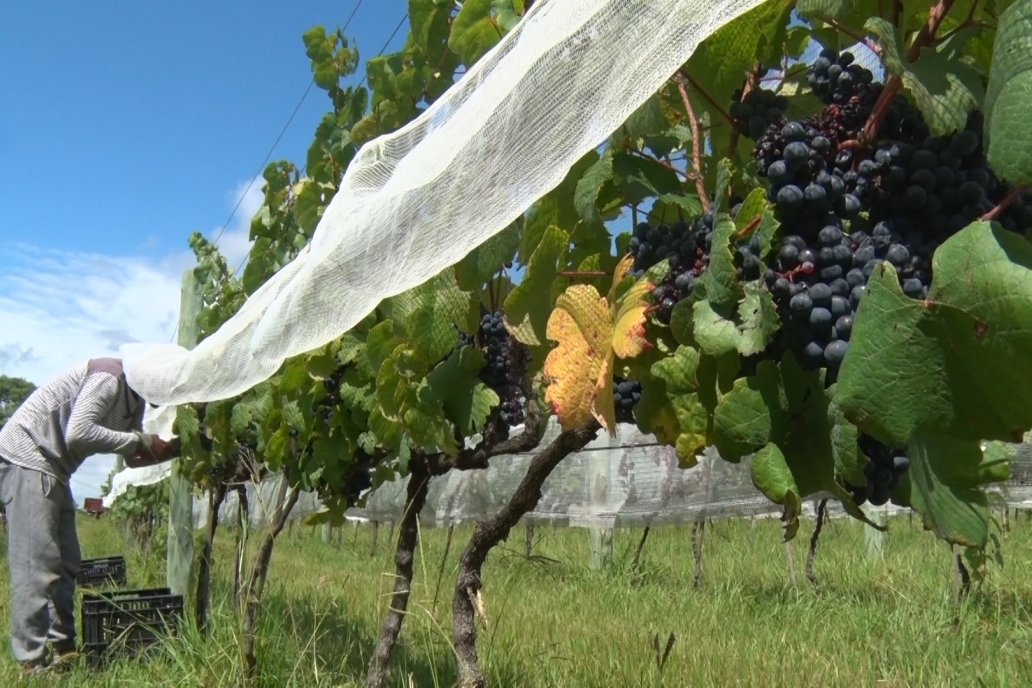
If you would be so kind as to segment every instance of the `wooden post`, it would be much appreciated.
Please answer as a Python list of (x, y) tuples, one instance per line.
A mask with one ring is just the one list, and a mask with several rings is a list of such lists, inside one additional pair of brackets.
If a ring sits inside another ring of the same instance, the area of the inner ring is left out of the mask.
[[(590, 502), (589, 509), (599, 509), (601, 505), (609, 503), (610, 497), (610, 452), (600, 452), (589, 454), (590, 460), (588, 472)], [(591, 553), (591, 568), (597, 571), (607, 566), (612, 562), (613, 554), (613, 532), (612, 527), (591, 527), (590, 531)], [(608, 436), (610, 447), (619, 447), (619, 441), (617, 437)]]
[[(871, 558), (880, 558), (883, 554), (885, 535), (884, 531), (878, 530), (863, 523), (868, 554)], [(886, 510), (879, 507), (866, 509), (865, 512), (870, 520), (879, 525), (885, 525), (887, 521)]]
[[(193, 501), (190, 480), (179, 472), (180, 461), (175, 459), (172, 463), (169, 490), (169, 524), (167, 540), (167, 558), (166, 573), (167, 585), (174, 594), (187, 594), (190, 588), (191, 572), (193, 560)], [(197, 343), (199, 332), (197, 322), (202, 304), (201, 294), (192, 270), (184, 272), (181, 294), (180, 318), (178, 332), (178, 343), (185, 348), (193, 348)]]
[(793, 543), (785, 541), (784, 546), (786, 557), (789, 583), (792, 588), (797, 586), (796, 566), (795, 565), (794, 553), (791, 544)]

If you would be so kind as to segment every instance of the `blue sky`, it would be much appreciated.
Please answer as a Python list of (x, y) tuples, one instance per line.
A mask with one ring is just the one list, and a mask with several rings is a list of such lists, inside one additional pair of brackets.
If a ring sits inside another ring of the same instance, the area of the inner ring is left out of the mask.
[[(22, 376), (37, 383), (90, 357), (112, 354), (126, 341), (169, 341), (177, 318), (179, 275), (193, 263), (185, 240), (193, 230), (216, 237), (309, 84), (311, 74), (301, 35), (317, 23), (334, 30), (358, 8), (346, 34), (356, 42), (363, 62), (378, 52), (406, 12), (406, 0), (312, 0), (302, 3), (229, 0), (218, 2), (136, 3), (101, 0), (87, 3), (62, 1), (42, 3), (13, 2), (0, 5), (0, 63), (5, 64), (0, 111), (0, 374)], [(313, 87), (271, 157), (302, 162), (317, 121), (329, 105), (324, 93)], [(234, 264), (247, 252), (247, 224), (261, 199), (260, 183), (254, 184), (219, 242)], [(111, 462), (100, 458), (83, 467), (72, 484), (78, 498), (97, 494)], [(392, 40), (387, 52), (400, 48), (407, 33), (407, 22)]]

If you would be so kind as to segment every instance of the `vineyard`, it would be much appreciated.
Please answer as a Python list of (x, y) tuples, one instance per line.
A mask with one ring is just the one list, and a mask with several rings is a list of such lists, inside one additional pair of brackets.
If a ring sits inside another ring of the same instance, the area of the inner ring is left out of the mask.
[[(694, 589), (691, 535), (687, 529), (668, 527), (653, 531), (636, 568), (632, 558), (642, 531), (617, 531), (612, 565), (603, 572), (588, 568), (589, 542), (583, 530), (537, 528), (531, 558), (525, 556), (523, 527), (486, 564), (484, 670), (491, 685), (522, 686), (847, 685), (939, 686), (1016, 685), (1030, 672), (1028, 580), (1030, 526), (1022, 517), (1004, 538), (1007, 565), (993, 574), (991, 584), (959, 606), (951, 599), (949, 571), (942, 563), (947, 551), (917, 524), (900, 517), (892, 521), (882, 555), (869, 557), (860, 525), (834, 519), (824, 532), (816, 570), (822, 586), (816, 591), (802, 575), (806, 536), (791, 542), (799, 567), (797, 585), (791, 585), (776, 519), (726, 521), (707, 525), (702, 586)], [(375, 543), (370, 528), (344, 528), (341, 541), (323, 542), (317, 531), (298, 525), (280, 537), (263, 607), (259, 685), (361, 686), (391, 585), (392, 552), (383, 529)], [(244, 681), (238, 653), (238, 620), (231, 604), (234, 544), (231, 535), (216, 543), (212, 617), (206, 635), (189, 628), (144, 660), (116, 660), (101, 674), (83, 669), (61, 676), (58, 685), (236, 686)], [(396, 652), (391, 686), (451, 686), (456, 678), (449, 636), (449, 576), (459, 562), (454, 544), (468, 539), (473, 528), (456, 529), (439, 591), (438, 572), (447, 542), (445, 530), (424, 530), (417, 556), (412, 608)], [(88, 519), (79, 523), (84, 552), (118, 551), (126, 543), (111, 521)], [(131, 586), (141, 588), (164, 584), (163, 555), (131, 553), (127, 560)], [(14, 684), (17, 670), (7, 658), (0, 662), (0, 677)], [(6, 600), (6, 575), (0, 570), (0, 600)], [(664, 662), (663, 655), (671, 633), (675, 640)]]
[[(1027, 675), (1029, 588), (1017, 575), (1029, 553), (1024, 521), (1004, 535), (985, 488), (1007, 480), (1016, 445), (1032, 427), (1032, 244), (1032, 127), (1032, 3), (1027, 0), (744, 0), (727, 3), (571, 0), (409, 0), (409, 35), (402, 51), (365, 61), (366, 86), (342, 85), (362, 64), (347, 35), (317, 27), (302, 36), (316, 85), (329, 99), (305, 161), (270, 163), (246, 265), (238, 274), (200, 233), (188, 239), (197, 261), (183, 288), (194, 314), (177, 347), (129, 348), (128, 377), (150, 400), (175, 407), (174, 428), (185, 446), (169, 490), (173, 525), (185, 491), (208, 503), (189, 576), (189, 634), (213, 638), (218, 657), (170, 656), (204, 684), (282, 682), (288, 669), (317, 684), (412, 685), (846, 685), (1018, 684)], [(689, 475), (707, 450), (747, 467), (751, 484), (775, 506), (780, 520), (720, 523), (702, 591), (691, 589), (691, 534), (670, 529), (633, 564), (617, 562), (609, 577), (576, 569), (569, 552), (583, 544), (574, 533), (554, 534), (548, 546), (517, 558), (510, 537), (564, 461), (618, 427), (626, 423), (670, 451)], [(450, 561), (418, 519), (433, 484), (457, 472), (481, 472), (515, 454), (530, 457), (501, 506), (460, 529)], [(317, 556), (285, 531), (301, 495), (316, 495), (323, 509), (306, 521), (340, 526), (346, 513), (397, 479), (406, 485), (388, 565), (370, 548), (368, 530)], [(803, 504), (818, 497), (851, 517), (833, 521), (818, 591), (788, 585), (764, 560), (802, 546)], [(215, 515), (228, 496), (274, 475), (282, 476), (263, 530), (221, 526)], [(884, 554), (860, 568), (864, 533), (887, 529), (867, 514), (890, 503), (913, 514), (892, 519)], [(945, 563), (951, 547), (965, 582), (952, 592), (949, 567), (928, 567), (929, 551)], [(580, 632), (628, 622), (640, 604), (643, 622), (607, 639)], [(276, 648), (276, 633), (309, 634), (293, 660)], [(147, 519), (125, 532), (162, 542)], [(322, 642), (337, 643), (343, 658), (320, 655)], [(172, 525), (169, 552), (184, 540)], [(980, 666), (954, 668), (954, 655)]]

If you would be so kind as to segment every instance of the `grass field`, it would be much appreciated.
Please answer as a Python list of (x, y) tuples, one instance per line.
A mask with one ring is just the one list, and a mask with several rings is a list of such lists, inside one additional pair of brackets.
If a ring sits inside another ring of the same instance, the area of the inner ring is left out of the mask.
[[(487, 627), (481, 630), (480, 654), (492, 686), (1032, 686), (1032, 524), (1022, 519), (1003, 535), (1005, 567), (992, 567), (989, 580), (960, 607), (951, 602), (949, 550), (904, 517), (894, 520), (881, 557), (868, 555), (862, 526), (851, 521), (834, 521), (823, 531), (816, 569), (822, 587), (814, 590), (802, 575), (810, 524), (805, 524), (792, 548), (800, 579), (794, 588), (788, 581), (785, 550), (775, 520), (716, 522), (706, 529), (703, 588), (694, 591), (691, 528), (654, 528), (637, 571), (630, 564), (641, 530), (616, 531), (614, 563), (606, 571), (591, 571), (588, 533), (582, 530), (538, 528), (533, 560), (524, 556), (522, 527), (502, 550), (493, 553), (485, 570)], [(385, 607), (393, 567), (383, 528), (377, 550), (371, 553), (372, 529), (346, 527), (340, 544), (325, 544), (307, 527), (282, 535), (274, 554), (260, 629), (261, 686), (360, 686)], [(122, 660), (97, 673), (78, 668), (57, 683), (69, 686), (234, 686), (242, 684), (237, 627), (229, 604), (233, 531), (226, 527), (217, 543), (211, 635), (202, 639), (192, 627), (147, 659)], [(447, 531), (426, 529), (416, 563), (416, 588), (394, 664), (391, 686), (451, 686), (456, 676), (449, 642), (451, 589), (458, 555), (471, 530), (457, 528), (436, 607), (432, 602)], [(84, 557), (126, 553), (132, 588), (163, 584), (164, 551), (146, 557), (132, 550), (109, 520), (79, 522)], [(657, 633), (663, 646), (671, 632), (676, 639), (666, 664), (660, 671), (651, 642)], [(0, 665), (0, 685), (12, 685), (19, 674), (7, 651)], [(6, 566), (0, 574), (0, 617), (10, 619)]]

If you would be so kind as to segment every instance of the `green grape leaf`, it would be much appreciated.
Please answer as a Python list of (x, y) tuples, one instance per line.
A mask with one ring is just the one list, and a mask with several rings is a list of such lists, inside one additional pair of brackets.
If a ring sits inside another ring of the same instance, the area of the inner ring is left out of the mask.
[(505, 264), (513, 260), (521, 239), (520, 222), (514, 222), (468, 253), (455, 267), (455, 276), (459, 288), (465, 291), (477, 291), (503, 268)]
[(664, 112), (660, 96), (654, 94), (641, 104), (625, 121), (621, 127), (619, 134), (636, 146), (645, 139), (668, 129), (671, 124)]
[(308, 355), (306, 362), (309, 375), (316, 378), (327, 378), (333, 375), (338, 368), (337, 353), (337, 348), (334, 342), (317, 350), (313, 353)]
[(395, 327), (393, 319), (385, 319), (371, 328), (368, 335), (366, 345), (366, 357), (369, 364), (374, 370), (378, 370), (386, 359), (390, 356), (398, 345), (399, 341), (395, 333)]
[(866, 461), (859, 449), (858, 442), (858, 429), (848, 421), (835, 401), (834, 388), (830, 392), (833, 400), (829, 407), (828, 413), (831, 426), (831, 440), (836, 472), (845, 480), (853, 485), (865, 485), (867, 480), (863, 470)]
[(622, 199), (625, 204), (636, 204), (650, 198), (654, 198), (667, 194), (676, 194), (682, 192), (682, 184), (675, 171), (662, 165), (657, 160), (621, 152), (612, 155), (612, 164), (615, 180), (622, 192)]
[(821, 19), (854, 20), (860, 16), (867, 17), (878, 14), (878, 7), (874, 0), (799, 0), (796, 4), (796, 10), (801, 16)]
[(501, 36), (501, 30), (492, 15), (492, 0), (466, 0), (452, 23), (448, 44), (451, 50), (459, 55), (465, 65), (473, 65), (485, 53), (497, 44)]
[(597, 222), (601, 220), (597, 204), (600, 191), (605, 184), (613, 179), (614, 170), (612, 149), (608, 149), (603, 156), (599, 157), (584, 173), (577, 182), (574, 197), (574, 204), (579, 215), (583, 220)]
[(708, 300), (696, 301), (693, 306), (693, 322), (691, 330), (695, 340), (703, 352), (712, 355), (719, 355), (737, 350), (741, 337), (734, 321), (723, 317), (715, 311)]
[(777, 444), (785, 454), (803, 498), (834, 485), (834, 465), (828, 409), (829, 402), (818, 374), (801, 370), (792, 355), (786, 355), (779, 364), (772, 361), (762, 361), (753, 377), (736, 380), (733, 389), (721, 398), (714, 415), (715, 445), (722, 456), (733, 459), (758, 450), (770, 442)]
[(519, 251), (520, 259), (525, 265), (548, 230), (552, 225), (570, 232), (580, 219), (575, 202), (577, 187), (581, 178), (598, 159), (598, 154), (594, 151), (590, 151), (573, 165), (559, 185), (534, 204), (527, 213), (522, 240)]
[(511, 332), (518, 341), (531, 346), (541, 346), (544, 342), (549, 310), (541, 305), (554, 303), (554, 295), (561, 290), (564, 282), (558, 274), (567, 252), (569, 244), (569, 233), (553, 225), (545, 232), (529, 260), (524, 278), (505, 299), (504, 308)]
[(728, 158), (723, 158), (717, 162), (715, 188), (710, 211), (715, 216), (727, 211), (725, 207), (729, 196), (734, 175), (734, 168), (732, 163)]
[(1024, 391), (1032, 382), (1032, 315), (1032, 248), (1022, 237), (985, 222), (975, 222), (945, 242), (933, 256), (933, 281), (927, 301), (917, 301), (903, 296), (894, 271), (887, 265), (874, 272), (856, 316), (849, 352), (839, 373), (836, 401), (860, 428), (891, 446), (904, 447), (918, 427), (939, 428), (953, 436), (974, 441), (985, 440), (1020, 441), (1023, 432), (1032, 426), (1032, 399)]
[(792, 471), (784, 454), (776, 444), (768, 443), (753, 455), (751, 465), (751, 475), (754, 485), (773, 502), (783, 507), (782, 520), (785, 524), (785, 541), (791, 540), (798, 530), (802, 503), (802, 499)]
[(780, 317), (777, 312), (771, 293), (764, 288), (759, 280), (743, 284), (745, 295), (739, 306), (738, 313), (740, 339), (737, 348), (739, 353), (745, 357), (760, 353), (765, 349), (781, 326)]
[(242, 436), (247, 434), (257, 427), (270, 411), (273, 401), (270, 385), (263, 385), (253, 389), (232, 405), (230, 416), (230, 431), (236, 436)]
[(649, 215), (653, 222), (659, 224), (672, 224), (678, 221), (684, 221), (690, 224), (693, 219), (702, 215), (702, 205), (698, 196), (681, 193), (675, 194), (660, 194), (650, 211)]
[(770, 252), (774, 238), (780, 226), (774, 215), (773, 209), (766, 197), (766, 191), (762, 188), (754, 188), (743, 202), (741, 208), (735, 217), (736, 233), (741, 234), (751, 228), (750, 236), (754, 236), (758, 238), (760, 245), (760, 256), (765, 256)]
[(699, 280), (705, 287), (705, 292), (714, 311), (730, 315), (737, 305), (742, 294), (742, 290), (737, 278), (737, 272), (731, 247), (735, 228), (734, 222), (727, 215), (718, 215), (715, 221), (709, 267)]
[(1009, 476), (1009, 457), (988, 457), (983, 454), (977, 442), (960, 440), (940, 432), (922, 429), (915, 432), (908, 443), (910, 498), (911, 506), (922, 515), (925, 526), (947, 541), (964, 546), (983, 547), (987, 541), (989, 520), (988, 499), (982, 487), (986, 483), (1005, 481)]
[(1016, 2), (1000, 15), (993, 51), (985, 104), (985, 133), (988, 144), (987, 150), (988, 160), (996, 173), (1013, 184), (1032, 184), (1032, 129), (1029, 125), (1028, 114), (1032, 108), (1032, 3)]
[(904, 50), (895, 27), (885, 19), (873, 17), (865, 24), (865, 29), (876, 36), (882, 48), (882, 58), (888, 72), (901, 78), (905, 89), (913, 98), (933, 135), (945, 135), (964, 128), (969, 112), (982, 102), (983, 92), (980, 74), (961, 52), (969, 33), (959, 32), (933, 49), (923, 49), (915, 62), (905, 62)]
[(902, 294), (895, 272), (889, 266), (874, 272), (857, 314), (849, 351), (836, 384), (836, 401), (850, 419), (864, 431), (891, 446), (908, 447), (911, 452), (910, 501), (937, 533), (955, 543), (983, 545), (986, 537), (979, 485), (998, 478), (997, 472), (977, 467), (981, 440), (1020, 441), (1025, 430), (1032, 426), (1032, 402), (1023, 391), (1032, 381), (1032, 366), (1026, 364), (1032, 351), (1032, 248), (1024, 238), (984, 222), (976, 222), (945, 242), (933, 256), (933, 284), (925, 301), (911, 300)]
[(408, 12), (410, 27), (410, 36), (416, 46), (428, 53), (432, 46), (439, 46), (447, 41), (449, 31), (450, 15), (450, 10), (453, 4), (452, 0), (408, 0)]
[(503, 33), (510, 31), (519, 21), (524, 13), (523, 0), (492, 0), (492, 11), (495, 18)]
[(464, 437), (469, 437), (482, 429), (491, 411), (499, 402), (498, 395), (480, 380), (479, 375), (485, 361), (483, 353), (476, 348), (467, 346), (459, 348), (433, 370), (427, 378), (432, 393), (444, 408), (446, 416), (454, 423)]
[(769, 1), (761, 4), (724, 25), (705, 39), (697, 48), (687, 63), (686, 70), (701, 86), (703, 90), (721, 102), (729, 102), (733, 91), (742, 86), (747, 72), (756, 61), (766, 64), (779, 64), (789, 16), (792, 8), (792, 3)]
[(180, 437), (183, 448), (189, 448), (188, 455), (195, 455), (200, 452), (200, 446), (199, 437), (202, 432), (196, 410), (193, 406), (187, 405), (176, 407), (176, 416), (174, 424), (174, 431)]
[(710, 414), (700, 398), (697, 374), (702, 358), (697, 350), (681, 345), (672, 355), (653, 364), (650, 373), (642, 377), (642, 396), (634, 411), (636, 420), (643, 431), (655, 434), (659, 441), (675, 448), (682, 466), (687, 467), (695, 465), (697, 454), (710, 444)]
[(433, 364), (445, 357), (457, 345), (458, 330), (467, 328), (471, 295), (461, 290), (456, 282), (454, 269), (447, 269), (421, 285), (391, 299), (390, 305), (393, 318), (403, 324), (407, 340), (415, 357), (427, 364)]
[[(737, 319), (726, 318), (714, 311), (709, 301), (696, 301), (693, 306), (692, 335), (704, 353), (716, 356), (734, 351), (744, 356), (750, 356), (763, 351), (780, 327), (780, 320), (771, 295), (757, 281), (743, 284), (745, 295), (739, 305)], [(675, 324), (672, 317), (671, 328)]]
[(288, 454), (288, 450), (290, 439), (289, 429), (282, 426), (272, 433), (264, 443), (264, 447), (258, 447), (264, 451), (261, 452), (267, 466), (272, 470), (276, 470), (285, 463)]
[[(451, 425), (447, 421), (443, 408), (439, 400), (432, 392), (426, 379), (413, 374), (406, 361), (407, 355), (403, 347), (398, 347), (389, 359), (384, 361), (376, 380), (376, 393), (380, 411), (387, 424), (393, 422), (400, 426), (401, 434), (408, 434), (416, 444), (429, 451), (439, 450), (452, 455), (458, 451)], [(383, 425), (372, 425), (376, 412), (370, 418), (371, 427), (379, 437), (384, 430)]]

